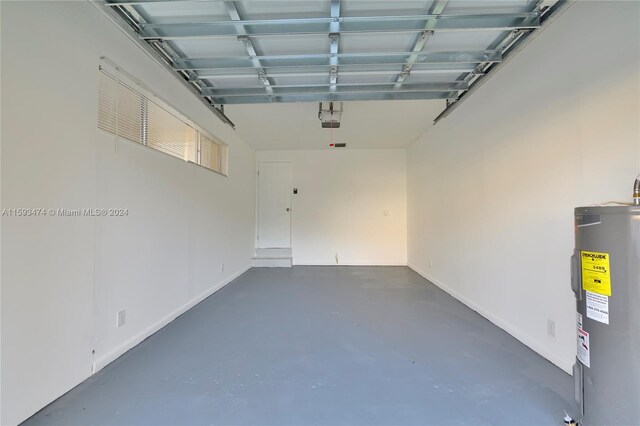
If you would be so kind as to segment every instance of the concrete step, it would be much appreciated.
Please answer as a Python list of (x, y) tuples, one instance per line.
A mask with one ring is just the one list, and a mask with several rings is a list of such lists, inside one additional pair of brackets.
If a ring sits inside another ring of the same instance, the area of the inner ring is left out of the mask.
[(292, 264), (292, 257), (259, 257), (257, 256), (252, 258), (252, 267), (278, 267), (291, 268)]
[(256, 248), (256, 257), (292, 257), (292, 248)]

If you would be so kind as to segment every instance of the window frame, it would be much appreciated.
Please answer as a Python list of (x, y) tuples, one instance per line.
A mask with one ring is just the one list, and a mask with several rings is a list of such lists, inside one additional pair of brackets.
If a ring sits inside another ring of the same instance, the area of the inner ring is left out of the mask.
[[(102, 73), (108, 78), (114, 79), (117, 92), (120, 84), (131, 90), (141, 97), (141, 103), (144, 107), (140, 109), (140, 136), (138, 140), (132, 140), (119, 134), (118, 121), (118, 97), (115, 98), (115, 133), (100, 126), (98, 121), (97, 129), (113, 135), (117, 138), (121, 138), (185, 162), (197, 166), (225, 177), (229, 176), (229, 146), (213, 135), (174, 107), (169, 103), (146, 86), (139, 80), (128, 73), (112, 61), (105, 57), (101, 57), (98, 69), (98, 78), (103, 78)], [(196, 134), (195, 141), (195, 162), (174, 155), (148, 145), (149, 103), (152, 103), (178, 119), (184, 124), (194, 129)], [(203, 137), (218, 147), (219, 157), (218, 165), (219, 171), (201, 164), (201, 142)], [(98, 120), (100, 120), (102, 101), (98, 98)], [(101, 96), (100, 91), (97, 96)]]

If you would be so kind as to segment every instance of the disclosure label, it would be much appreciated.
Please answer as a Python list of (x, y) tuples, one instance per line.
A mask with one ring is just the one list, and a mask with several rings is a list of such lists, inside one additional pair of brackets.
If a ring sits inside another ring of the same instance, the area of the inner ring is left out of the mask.
[(586, 314), (588, 318), (598, 321), (605, 324), (609, 324), (609, 297), (599, 294), (586, 291)]
[(611, 296), (611, 288), (609, 254), (597, 252), (581, 251), (582, 279), (582, 286), (585, 291), (599, 294), (607, 296)]
[(578, 312), (576, 312), (577, 317), (576, 318), (577, 324), (577, 328), (582, 329), (583, 327), (583, 319), (582, 315)]
[(580, 362), (586, 366), (590, 368), (590, 352), (589, 333), (578, 327), (577, 332), (577, 357)]

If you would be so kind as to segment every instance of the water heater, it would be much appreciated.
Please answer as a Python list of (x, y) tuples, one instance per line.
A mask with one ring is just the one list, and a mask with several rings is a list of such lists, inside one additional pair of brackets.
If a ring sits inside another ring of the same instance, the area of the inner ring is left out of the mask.
[(575, 251), (572, 257), (572, 286), (577, 302), (576, 334), (577, 360), (574, 366), (575, 394), (581, 425), (587, 426), (602, 425), (640, 425), (640, 204), (640, 193), (636, 193), (636, 205), (581, 207), (575, 209)]

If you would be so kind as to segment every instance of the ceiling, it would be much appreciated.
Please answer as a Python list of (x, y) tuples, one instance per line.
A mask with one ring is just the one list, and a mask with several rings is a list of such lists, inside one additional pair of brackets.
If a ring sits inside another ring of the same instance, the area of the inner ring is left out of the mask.
[(236, 125), (236, 130), (240, 137), (256, 150), (319, 149), (328, 149), (331, 137), (335, 143), (346, 142), (349, 149), (402, 148), (407, 147), (433, 125), (433, 120), (445, 107), (444, 100), (419, 100), (401, 101), (363, 101), (345, 102), (341, 127), (336, 129), (322, 129), (317, 117), (318, 103), (285, 103), (249, 105), (230, 105), (224, 110)]
[(396, 147), (409, 145), (446, 109), (457, 102), (545, 20), (562, 0), (261, 0), (224, 1), (220, 0), (98, 0), (139, 38), (140, 43), (149, 46), (210, 105), (215, 113), (229, 124), (236, 123), (239, 134), (257, 149), (281, 149), (326, 146), (329, 138), (317, 119), (318, 102), (345, 101), (341, 128), (332, 130), (351, 147)]

